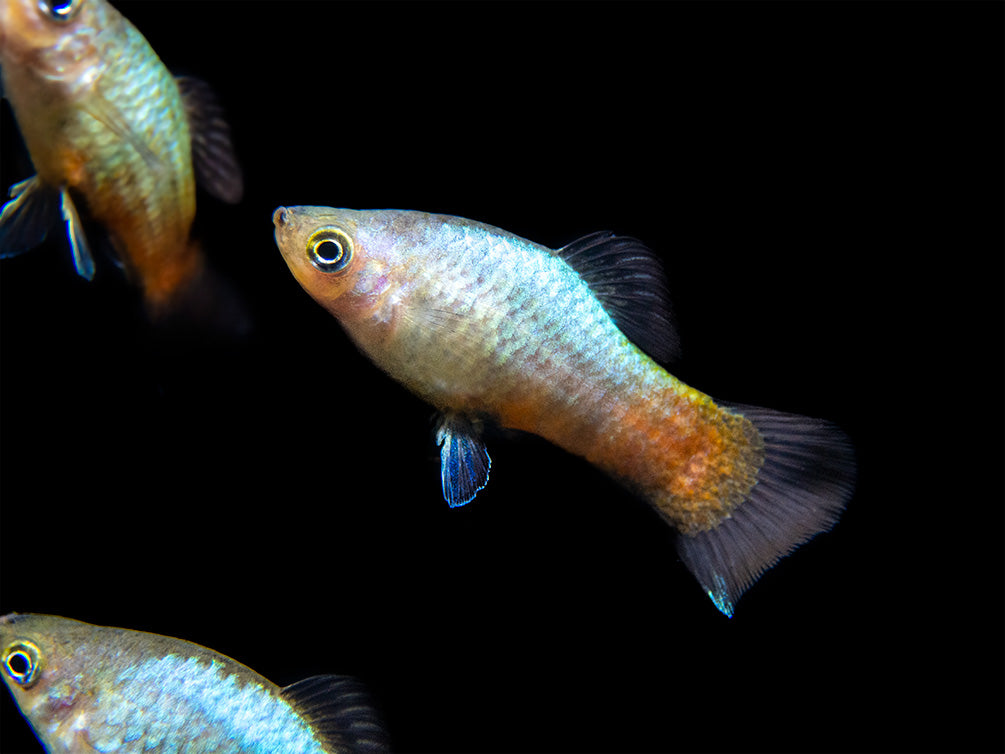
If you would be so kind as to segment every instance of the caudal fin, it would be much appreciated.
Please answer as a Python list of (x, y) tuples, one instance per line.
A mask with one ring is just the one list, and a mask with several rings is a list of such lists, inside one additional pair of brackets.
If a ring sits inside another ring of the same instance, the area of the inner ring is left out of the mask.
[(252, 325), (251, 316), (242, 296), (229, 281), (206, 264), (201, 264), (193, 276), (179, 285), (166, 297), (154, 299), (146, 295), (147, 308), (152, 319), (162, 330), (184, 334), (196, 334), (211, 339), (241, 339), (250, 333)]
[(761, 408), (732, 406), (731, 410), (748, 418), (760, 432), (764, 441), (765, 459), (758, 472), (756, 482), (744, 501), (716, 527), (692, 536), (678, 535), (678, 554), (721, 612), (731, 617), (739, 596), (766, 570), (798, 546), (834, 525), (852, 494), (855, 474), (854, 454), (850, 441), (842, 431), (828, 422)]

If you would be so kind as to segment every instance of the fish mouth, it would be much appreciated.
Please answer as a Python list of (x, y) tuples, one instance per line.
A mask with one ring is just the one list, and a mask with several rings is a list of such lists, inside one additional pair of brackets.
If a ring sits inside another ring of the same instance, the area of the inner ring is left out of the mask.
[(285, 256), (284, 242), (289, 232), (292, 219), (292, 211), (286, 207), (280, 206), (274, 211), (272, 219), (275, 227), (274, 234), (276, 243), (280, 250)]

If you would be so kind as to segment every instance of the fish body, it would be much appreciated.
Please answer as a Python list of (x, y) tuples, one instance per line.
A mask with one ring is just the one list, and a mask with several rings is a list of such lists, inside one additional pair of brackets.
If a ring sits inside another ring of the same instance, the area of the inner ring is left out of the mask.
[(800, 543), (834, 523), (851, 493), (854, 470), (852, 451), (843, 433), (828, 423), (764, 409), (727, 407), (678, 380), (656, 361), (674, 354), (676, 344), (659, 266), (649, 251), (636, 241), (601, 232), (554, 251), (494, 227), (462, 218), (399, 210), (359, 211), (318, 207), (279, 208), (274, 215), (276, 241), (294, 275), (307, 292), (336, 317), (360, 349), (381, 368), (438, 409), (444, 415), (438, 434), (444, 495), (450, 505), (466, 504), (487, 483), (490, 461), (477, 429), (483, 419), (538, 435), (601, 468), (653, 505), (678, 532), (678, 551), (718, 607), (730, 616), (736, 599), (763, 570)]
[(282, 689), (238, 662), (197, 644), (156, 634), (92, 625), (54, 615), (12, 614), (0, 618), (0, 673), (25, 717), (48, 752), (258, 752), (265, 754), (384, 751), (384, 735), (357, 682), (342, 676), (318, 676)]
[(207, 86), (194, 78), (174, 79), (140, 32), (105, 0), (75, 0), (59, 3), (48, 0), (5, 0), (0, 6), (0, 65), (4, 95), (9, 101), (38, 174), (12, 187), (11, 198), (0, 215), (0, 256), (8, 256), (38, 245), (60, 215), (64, 221), (78, 272), (89, 280), (96, 270), (83, 223), (86, 219), (105, 229), (114, 255), (141, 288), (149, 309), (155, 316), (170, 314), (204, 282), (205, 261), (199, 245), (189, 237), (196, 208), (195, 175), (217, 197), (234, 203), (241, 198), (242, 179), (219, 108)]

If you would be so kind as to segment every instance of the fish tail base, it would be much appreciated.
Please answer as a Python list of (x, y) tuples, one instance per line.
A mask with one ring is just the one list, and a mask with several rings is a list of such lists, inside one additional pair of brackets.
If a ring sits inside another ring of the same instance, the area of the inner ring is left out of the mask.
[(855, 473), (854, 454), (849, 440), (840, 429), (825, 421), (760, 408), (735, 406), (730, 408), (750, 420), (763, 437), (764, 460), (753, 486), (743, 501), (714, 527), (694, 534), (679, 534), (677, 546), (679, 555), (720, 611), (731, 618), (737, 600), (766, 570), (797, 547), (835, 524), (852, 493)]

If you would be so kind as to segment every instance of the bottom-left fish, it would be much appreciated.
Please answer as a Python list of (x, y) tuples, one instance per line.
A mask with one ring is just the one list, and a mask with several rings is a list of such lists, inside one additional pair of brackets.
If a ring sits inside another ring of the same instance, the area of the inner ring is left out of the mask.
[(359, 683), (351, 678), (329, 675), (312, 677), (282, 688), (238, 662), (196, 643), (150, 633), (94, 625), (51, 615), (11, 614), (0, 618), (0, 673), (27, 720), (48, 752), (260, 752), (264, 754), (379, 752), (387, 750), (385, 734)]

